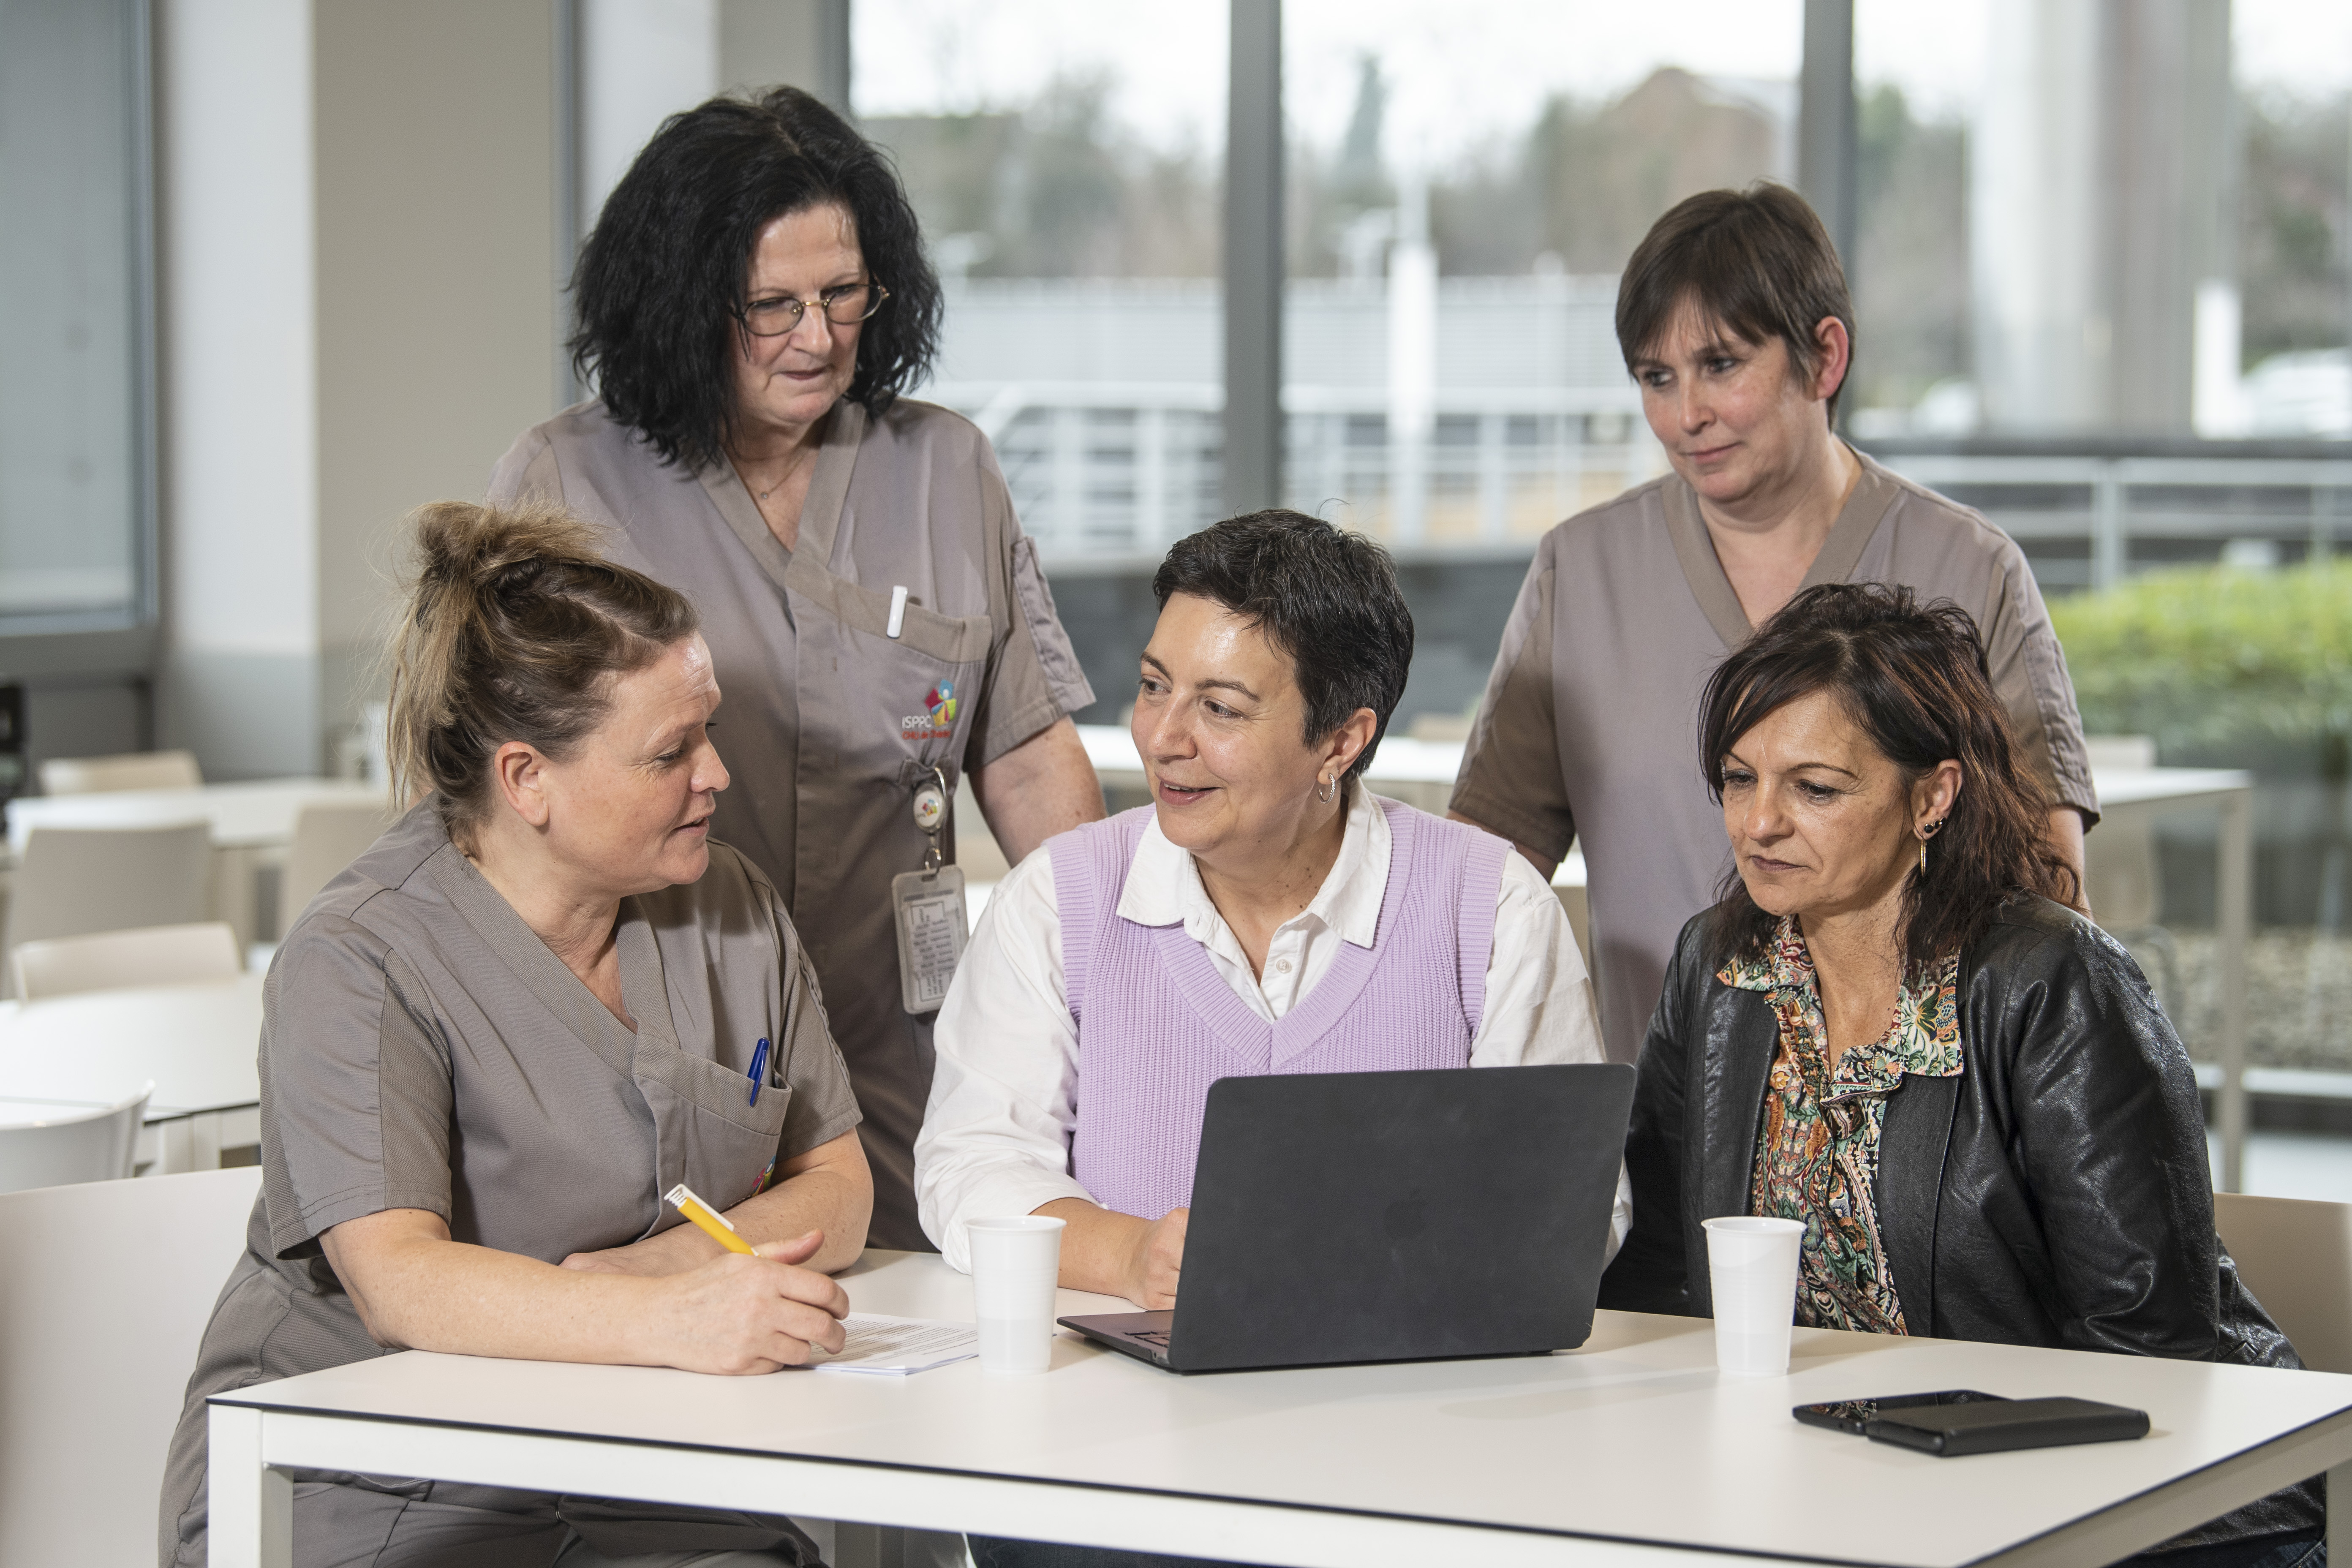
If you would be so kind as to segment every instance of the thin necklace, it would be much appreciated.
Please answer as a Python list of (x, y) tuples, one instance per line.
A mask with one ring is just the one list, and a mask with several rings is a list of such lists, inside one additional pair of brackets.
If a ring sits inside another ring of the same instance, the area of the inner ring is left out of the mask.
[(790, 478), (805, 460), (803, 457), (798, 459), (788, 458), (785, 469), (768, 489), (754, 490), (757, 500), (763, 503)]

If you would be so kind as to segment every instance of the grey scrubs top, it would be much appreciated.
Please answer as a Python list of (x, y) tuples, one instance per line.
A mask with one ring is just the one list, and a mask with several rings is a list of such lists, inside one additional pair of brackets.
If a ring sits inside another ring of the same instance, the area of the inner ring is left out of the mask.
[[(723, 463), (698, 472), (663, 464), (647, 442), (591, 402), (526, 432), (497, 466), (488, 490), (493, 504), (550, 500), (611, 531), (611, 556), (687, 594), (699, 608), (723, 698), (712, 737), (734, 781), (719, 800), (712, 832), (742, 850), (782, 890), (814, 963), (866, 1120), (861, 1133), (877, 1188), (870, 1237), (876, 1247), (930, 1250), (915, 1215), (911, 1152), (932, 1079), (931, 1014), (910, 1017), (902, 1008), (889, 881), (921, 866), (927, 840), (912, 821), (912, 789), (936, 763), (952, 785), (966, 768), (990, 763), (1092, 700), (988, 442), (967, 419), (934, 405), (901, 399), (878, 421), (845, 401), (827, 416), (794, 551), (780, 545), (734, 470)], [(887, 635), (893, 586), (910, 590), (898, 637)], [(953, 859), (952, 825), (940, 837), (943, 857)]]
[[(1555, 858), (1580, 843), (1588, 872), (1593, 962), (1605, 1042), (1613, 1060), (1638, 1057), (1675, 939), (1686, 920), (1713, 903), (1732, 867), (1722, 816), (1700, 769), (1696, 736), (1699, 695), (1708, 674), (1753, 631), (1718, 561), (1690, 486), (1672, 474), (1560, 523), (1540, 541), (1502, 642), (1451, 802), (1454, 811)], [(1801, 585), (1849, 581), (1908, 584), (1925, 599), (1950, 598), (1975, 617), (2024, 768), (2040, 783), (2052, 806), (2074, 806), (2091, 823), (2098, 815), (2073, 689), (2039, 590), (2018, 545), (1984, 518), (1857, 455), (1864, 471)]]
[[(716, 842), (700, 880), (623, 900), (617, 935), (624, 999), (638, 1030), (625, 1028), (450, 842), (430, 799), (409, 813), (313, 901), (280, 946), (267, 980), (260, 1053), (263, 1188), (248, 1229), (248, 1247), (215, 1304), (171, 1451), (162, 1504), (164, 1562), (205, 1561), (206, 1394), (380, 1355), (318, 1241), (332, 1225), (393, 1208), (421, 1208), (442, 1216), (455, 1239), (546, 1260), (628, 1244), (680, 1222), (660, 1195), (681, 1180), (723, 1211), (754, 1195), (780, 1163), (850, 1131), (859, 1115), (809, 966), (775, 889), (742, 856)], [(551, 1500), (530, 1494), (351, 1477), (316, 1478), (297, 1493), (298, 1560), (368, 1561), (401, 1531), (509, 1537), (525, 1522), (557, 1530)], [(751, 1106), (747, 1070), (760, 1037), (774, 1042), (772, 1082)], [(772, 1545), (782, 1532), (746, 1525), (715, 1544)]]

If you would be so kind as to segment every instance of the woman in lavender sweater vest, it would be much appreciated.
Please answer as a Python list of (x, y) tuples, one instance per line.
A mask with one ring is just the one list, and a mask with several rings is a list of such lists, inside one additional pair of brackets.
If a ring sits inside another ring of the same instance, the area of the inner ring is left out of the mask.
[[(990, 901), (939, 1016), (935, 1080), (914, 1155), (920, 1222), (952, 1265), (968, 1268), (965, 1221), (1036, 1212), (1066, 1218), (1061, 1283), (1166, 1309), (1177, 1296), (1192, 1168), (1209, 1084), (1223, 1076), (1604, 1060), (1587, 971), (1550, 887), (1500, 838), (1370, 795), (1360, 782), (1406, 681), (1414, 631), (1387, 554), (1374, 542), (1293, 511), (1234, 518), (1177, 543), (1153, 580), (1161, 612), (1141, 661), (1132, 730), (1154, 804), (1053, 838), (1013, 870)], [(1610, 1250), (1627, 1227), (1631, 1202), (1622, 1184)]]

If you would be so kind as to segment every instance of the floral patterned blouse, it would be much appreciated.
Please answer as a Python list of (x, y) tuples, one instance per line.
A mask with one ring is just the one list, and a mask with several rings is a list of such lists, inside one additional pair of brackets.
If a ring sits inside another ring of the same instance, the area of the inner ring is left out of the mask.
[(1875, 1181), (1886, 1100), (1905, 1075), (1956, 1077), (1963, 1065), (1956, 1002), (1958, 953), (1903, 986), (1890, 1029), (1874, 1043), (1848, 1049), (1831, 1068), (1825, 1021), (1808, 949), (1792, 916), (1780, 921), (1769, 959), (1737, 957), (1717, 975), (1725, 984), (1767, 994), (1779, 1021), (1778, 1050), (1771, 1068), (1750, 1193), (1751, 1213), (1803, 1221), (1795, 1321), (1802, 1325), (1901, 1334), (1908, 1331), (1879, 1229)]

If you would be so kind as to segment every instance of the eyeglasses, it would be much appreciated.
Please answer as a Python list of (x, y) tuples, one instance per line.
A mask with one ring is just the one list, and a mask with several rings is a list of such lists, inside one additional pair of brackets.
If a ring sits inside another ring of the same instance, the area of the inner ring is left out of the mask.
[(838, 326), (856, 324), (873, 316), (890, 295), (888, 290), (881, 285), (871, 281), (835, 287), (822, 291), (814, 300), (804, 300), (788, 295), (752, 300), (739, 312), (739, 318), (749, 333), (762, 338), (788, 335), (801, 325), (809, 306), (814, 305), (829, 323)]

